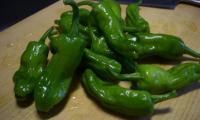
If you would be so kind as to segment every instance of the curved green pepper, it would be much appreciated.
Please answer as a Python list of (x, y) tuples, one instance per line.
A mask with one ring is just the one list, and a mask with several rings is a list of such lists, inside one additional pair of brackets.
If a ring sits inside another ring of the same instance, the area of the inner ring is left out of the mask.
[(112, 79), (112, 75), (111, 77), (110, 74), (106, 71), (108, 70), (112, 70), (113, 72), (120, 73), (121, 71), (121, 64), (116, 61), (117, 60), (111, 59), (102, 55), (99, 55), (91, 51), (92, 50), (85, 49), (84, 52), (84, 58), (86, 62), (86, 64), (93, 68), (93, 70), (94, 70), (104, 77), (105, 78), (109, 77), (110, 78)]
[(157, 66), (151, 65), (138, 65), (136, 72), (144, 77), (144, 79), (140, 80), (136, 83), (137, 88), (140, 89), (149, 91), (149, 92), (158, 94), (159, 93), (163, 93), (174, 90), (180, 89), (187, 86), (196, 81), (200, 80), (200, 64), (194, 63), (183, 63), (171, 68), (172, 69), (166, 70), (165, 70)]
[(183, 41), (179, 38), (175, 36), (171, 35), (163, 34), (143, 33), (136, 33), (135, 36), (137, 37), (131, 37), (130, 36), (129, 41), (131, 41), (135, 44), (133, 46), (129, 45), (129, 47), (134, 49), (135, 52), (137, 57), (135, 58), (144, 58), (144, 57), (156, 55), (164, 58), (171, 59), (175, 59), (180, 57), (184, 54), (186, 54), (191, 55), (191, 56), (200, 58), (200, 53), (198, 53), (194, 51), (185, 45)]
[[(149, 29), (150, 28), (147, 28), (148, 27), (148, 23), (147, 22), (145, 23), (145, 21), (140, 15), (139, 17), (139, 12), (137, 11), (134, 11), (132, 7), (132, 13), (133, 11), (137, 13), (138, 12), (138, 18), (136, 18), (138, 23), (140, 23), (141, 27), (139, 25), (127, 24), (126, 26), (125, 20), (122, 19), (121, 14), (121, 8), (119, 3), (117, 2), (115, 1), (117, 0), (101, 0), (104, 5), (112, 9), (113, 12), (119, 21), (123, 29), (123, 31), (128, 32), (134, 33), (135, 32), (141, 32), (145, 31), (144, 28), (144, 26), (147, 27), (145, 28), (146, 30)], [(136, 15), (134, 14), (131, 16), (131, 20), (133, 20), (133, 17), (132, 16)], [(129, 21), (130, 17), (129, 19), (128, 17), (128, 23), (130, 20)], [(143, 24), (147, 24), (145, 25), (143, 25)], [(132, 22), (135, 23), (137, 22)], [(143, 23), (142, 25), (142, 21)], [(138, 3), (139, 5), (139, 2)]]
[(122, 64), (122, 72), (131, 73), (135, 71), (136, 63), (136, 62), (127, 58), (125, 58), (111, 50), (108, 46), (104, 37), (102, 36), (101, 36), (98, 38), (90, 28), (91, 28), (90, 23), (89, 24), (89, 31), (92, 42), (91, 43), (91, 50), (98, 54), (103, 55), (107, 57), (115, 59)]
[(111, 49), (126, 58), (133, 58), (137, 57), (135, 51), (131, 50), (133, 49), (129, 47), (128, 46), (132, 45), (130, 41), (127, 40), (123, 33), (123, 29), (119, 21), (115, 15), (111, 8), (109, 8), (101, 2), (100, 3), (96, 3), (89, 1), (83, 1), (78, 3), (79, 6), (84, 5), (88, 5), (92, 7), (93, 8), (91, 12), (99, 28), (105, 37), (106, 38), (106, 42)]
[(16, 97), (22, 100), (26, 99), (28, 95), (32, 94), (34, 90), (35, 85), (37, 82), (39, 77), (44, 70), (45, 67), (47, 63), (47, 59), (49, 51), (49, 49), (47, 45), (45, 45), (45, 41), (48, 36), (53, 29), (51, 27), (40, 39), (39, 41), (31, 41), (28, 45), (26, 49), (23, 53), (21, 57), (20, 67), (15, 73), (13, 77), (14, 83), (15, 83), (14, 90)]
[(89, 94), (90, 95), (96, 99), (102, 106), (114, 112), (126, 115), (133, 116), (142, 116), (151, 114), (153, 112), (153, 108), (154, 104), (168, 99), (172, 98), (176, 96), (176, 93), (174, 92), (169, 93), (161, 95), (152, 95), (145, 91), (130, 90), (125, 88), (123, 88), (115, 84), (108, 82), (106, 82), (102, 80), (91, 71), (91, 70), (88, 69), (84, 72), (82, 81), (85, 89)]
[[(126, 16), (125, 21), (126, 19), (126, 25), (130, 27), (130, 26), (134, 27), (140, 32), (144, 32), (148, 33), (150, 32), (150, 28), (148, 23), (145, 19), (140, 16), (139, 11), (139, 6), (138, 4), (140, 3), (131, 3), (133, 4), (128, 4), (126, 11)], [(132, 32), (132, 30), (128, 31), (131, 32)], [(134, 30), (133, 32), (135, 32)]]
[(115, 53), (110, 49), (109, 48), (106, 42), (105, 37), (101, 36), (98, 38), (94, 33), (92, 30), (90, 21), (88, 24), (89, 28), (88, 26), (89, 30), (89, 34), (92, 42), (91, 43), (91, 50), (95, 52), (96, 53), (106, 56), (110, 58), (115, 58)]
[(81, 60), (83, 52), (83, 50), (85, 47), (86, 41), (79, 36), (79, 31), (78, 27), (79, 23), (79, 10), (75, 2), (70, 0), (64, 0), (64, 4), (68, 4), (72, 6), (73, 8), (73, 21), (72, 23), (70, 32), (67, 34), (63, 34), (63, 33), (55, 35), (49, 36), (51, 43), (50, 43), (55, 52), (48, 65), (44, 72), (43, 72), (35, 89), (34, 93), (34, 97), (36, 105), (37, 110), (40, 111), (46, 112), (50, 110), (53, 106), (57, 104), (65, 97), (68, 92), (73, 75)]
[(92, 50), (85, 49), (84, 52), (84, 57), (87, 65), (92, 69), (100, 76), (106, 79), (116, 80), (127, 81), (134, 81), (144, 78), (139, 74), (135, 73), (129, 74), (121, 74), (121, 64), (114, 59), (109, 58), (105, 56), (97, 54), (91, 51)]

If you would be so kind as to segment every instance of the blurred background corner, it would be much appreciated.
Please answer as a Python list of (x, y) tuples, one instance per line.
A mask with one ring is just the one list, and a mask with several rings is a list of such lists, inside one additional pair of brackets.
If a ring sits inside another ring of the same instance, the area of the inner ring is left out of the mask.
[(52, 4), (59, 0), (1, 0), (0, 9), (0, 31), (1, 31), (14, 24), (25, 18), (38, 11)]

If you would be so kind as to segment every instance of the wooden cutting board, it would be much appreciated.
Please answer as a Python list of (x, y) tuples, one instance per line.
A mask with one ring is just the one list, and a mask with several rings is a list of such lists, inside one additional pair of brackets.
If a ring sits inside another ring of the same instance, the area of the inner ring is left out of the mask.
[[(161, 110), (156, 110), (155, 114), (150, 117), (138, 118), (128, 118), (114, 114), (108, 112), (101, 108), (86, 95), (81, 86), (80, 81), (77, 80), (73, 85), (73, 88), (69, 96), (57, 107), (47, 114), (37, 112), (35, 107), (34, 102), (27, 103), (23, 104), (18, 104), (13, 93), (13, 85), (12, 77), (14, 73), (19, 67), (20, 57), (22, 53), (26, 47), (27, 43), (32, 40), (37, 40), (48, 28), (53, 25), (55, 19), (59, 17), (60, 14), (70, 8), (63, 5), (61, 1), (52, 5), (29, 17), (5, 30), (0, 33), (0, 120), (32, 120), (41, 119), (64, 120), (81, 120), (79, 119), (88, 120), (122, 120), (124, 119), (137, 120), (200, 120), (200, 84), (196, 83), (182, 90), (182, 95), (174, 99), (159, 103), (155, 107), (155, 109), (159, 109)], [(193, 49), (200, 52), (200, 8), (183, 4), (179, 4), (175, 10), (171, 10), (154, 8), (141, 7), (141, 13), (144, 18), (149, 22), (151, 27), (151, 31), (155, 33), (165, 33), (169, 34), (176, 35), (182, 38), (187, 45)], [(125, 16), (125, 10), (126, 6), (124, 4), (122, 7), (123, 11), (122, 12), (123, 16)], [(169, 65), (162, 65), (167, 67)]]

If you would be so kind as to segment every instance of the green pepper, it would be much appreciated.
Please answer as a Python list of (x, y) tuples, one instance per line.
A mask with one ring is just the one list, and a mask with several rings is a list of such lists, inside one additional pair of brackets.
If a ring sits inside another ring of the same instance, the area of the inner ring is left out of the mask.
[(135, 58), (142, 58), (150, 56), (159, 56), (163, 58), (170, 59), (176, 59), (180, 57), (184, 54), (186, 54), (191, 55), (191, 56), (200, 58), (200, 53), (198, 53), (186, 46), (182, 40), (178, 37), (172, 35), (162, 34), (144, 33), (136, 33), (135, 36), (137, 37), (131, 37), (130, 36), (129, 41), (133, 41), (131, 42), (135, 44), (133, 45), (129, 45), (129, 47), (134, 49), (135, 52), (137, 57)]
[[(90, 12), (86, 9), (81, 8), (80, 10), (79, 8), (79, 14), (80, 12), (79, 17), (80, 17), (79, 21), (80, 23), (79, 27), (80, 31), (79, 34), (82, 38), (87, 39), (87, 46), (90, 46), (91, 42), (89, 36), (88, 38), (89, 34), (89, 28), (86, 26), (84, 26), (88, 24), (87, 23)], [(60, 17), (60, 19), (55, 20), (55, 22), (58, 26), (57, 28), (60, 33), (69, 33), (70, 29), (71, 29), (72, 21), (73, 14), (72, 11), (67, 11), (63, 13), (62, 13)], [(91, 30), (96, 33), (97, 33), (97, 29), (96, 29), (93, 27), (91, 27)], [(91, 18), (90, 21), (92, 20)], [(92, 22), (91, 23), (92, 25)]]
[(130, 73), (134, 72), (136, 64), (136, 62), (127, 58), (125, 58), (122, 56), (112, 51), (108, 46), (104, 37), (103, 36), (97, 37), (94, 33), (90, 28), (91, 28), (90, 23), (89, 24), (89, 31), (92, 42), (91, 43), (91, 50), (98, 54), (103, 55), (107, 57), (115, 59), (122, 64), (122, 72)]
[(133, 58), (137, 57), (135, 51), (129, 49), (130, 47), (128, 46), (133, 45), (126, 38), (123, 33), (123, 29), (119, 21), (112, 10), (112, 9), (107, 7), (106, 5), (102, 4), (102, 2), (96, 3), (89, 1), (83, 1), (78, 3), (79, 6), (84, 5), (88, 5), (92, 7), (93, 8), (91, 12), (94, 19), (95, 19), (98, 26), (101, 31), (105, 37), (107, 43), (109, 47), (110, 48), (115, 52), (121, 55), (126, 58), (128, 58), (133, 57)]
[[(72, 11), (67, 11), (63, 13), (62, 13), (60, 17), (60, 19), (55, 20), (55, 23), (59, 26), (60, 32), (67, 33), (71, 30), (72, 19), (73, 13)], [(86, 9), (81, 8), (80, 10), (79, 8), (80, 17), (79, 15), (80, 19), (79, 20), (80, 24), (79, 27), (80, 25), (80, 30), (81, 34), (86, 34), (85, 37), (87, 37), (88, 33), (89, 35), (88, 30), (87, 23), (90, 12)], [(96, 33), (98, 31), (93, 27), (90, 28)], [(89, 20), (92, 21), (92, 19)], [(91, 23), (92, 25), (92, 22)]]
[(113, 12), (122, 25), (122, 26), (125, 25), (125, 21), (122, 19), (121, 14), (121, 8), (119, 3), (115, 0), (100, 0), (103, 2), (101, 3), (112, 9)]
[[(61, 27), (61, 30), (64, 32), (69, 32), (71, 28), (72, 20), (73, 12), (71, 11), (65, 11), (67, 12), (63, 12), (60, 17), (60, 19), (56, 20), (55, 21), (56, 24), (60, 26), (58, 27)], [(80, 9), (79, 8), (80, 17), (80, 21), (79, 19), (80, 24), (85, 25), (83, 26), (87, 25), (87, 20), (88, 20), (87, 16), (88, 17), (90, 13), (87, 9), (82, 9), (84, 8)]]
[(105, 79), (117, 80), (126, 81), (134, 81), (144, 78), (139, 74), (135, 73), (129, 74), (121, 74), (121, 64), (114, 59), (109, 58), (105, 56), (97, 54), (91, 51), (92, 50), (85, 49), (84, 52), (84, 57), (87, 65), (97, 73), (97, 74)]
[(103, 4), (104, 4), (110, 7), (114, 13), (117, 18), (120, 19), (121, 19), (121, 8), (119, 3), (117, 2), (115, 1), (117, 0), (101, 0)]
[[(101, 3), (112, 9), (113, 12), (119, 21), (123, 29), (123, 31), (132, 33), (137, 32), (141, 32), (146, 31), (142, 28), (144, 28), (144, 26), (146, 27), (145, 29), (150, 29), (148, 28), (147, 27), (149, 26), (147, 26), (148, 24), (147, 22), (145, 23), (145, 20), (140, 16), (138, 16), (140, 18), (137, 18), (137, 22), (140, 23), (141, 27), (138, 25), (139, 26), (135, 25), (129, 24), (126, 25), (125, 20), (122, 19), (121, 14), (121, 8), (119, 3), (117, 2), (115, 1), (117, 0), (100, 0), (103, 2)], [(139, 12), (137, 11), (135, 12), (138, 12), (138, 15), (139, 15)], [(143, 25), (143, 24), (147, 24), (145, 25)], [(131, 18), (127, 18), (129, 19)], [(134, 19), (130, 19), (132, 20)], [(129, 20), (127, 20), (129, 21), (131, 20)], [(135, 23), (134, 21), (133, 23)], [(143, 21), (143, 23), (142, 25), (142, 23)], [(138, 3), (139, 5), (139, 2)]]
[(109, 48), (107, 45), (105, 38), (105, 37), (102, 36), (98, 37), (96, 36), (92, 30), (90, 22), (88, 23), (89, 33), (92, 43), (91, 41), (91, 50), (95, 52), (96, 53), (106, 56), (110, 58), (115, 58), (115, 53), (110, 49)]
[(20, 67), (15, 73), (13, 77), (14, 83), (15, 83), (14, 90), (16, 97), (22, 100), (25, 100), (29, 95), (33, 93), (35, 85), (37, 82), (39, 77), (44, 70), (45, 67), (47, 63), (47, 59), (49, 51), (49, 49), (47, 45), (45, 45), (45, 41), (47, 37), (51, 32), (54, 29), (50, 28), (49, 30), (45, 32), (43, 36), (41, 37), (39, 41), (31, 41), (26, 48), (21, 57)]
[(124, 88), (121, 87), (116, 84), (108, 82), (102, 80), (91, 70), (87, 69), (83, 74), (83, 77), (82, 82), (87, 93), (93, 97), (104, 107), (114, 112), (130, 116), (142, 116), (151, 114), (153, 112), (153, 108), (154, 104), (168, 99), (172, 98), (176, 96), (176, 91), (161, 95), (152, 95), (149, 93), (145, 91), (131, 90)]
[(60, 18), (61, 19), (55, 20), (55, 24), (57, 24), (60, 28), (62, 32), (66, 33), (70, 31), (71, 30), (72, 18), (73, 14), (72, 11), (69, 11), (62, 13), (60, 17)]
[(149, 92), (158, 94), (159, 93), (163, 93), (168, 92), (174, 90), (180, 89), (187, 86), (196, 81), (200, 80), (200, 64), (194, 63), (183, 63), (171, 68), (172, 69), (166, 70), (165, 70), (157, 66), (145, 64), (143, 65), (138, 65), (138, 67), (136, 69), (136, 73), (137, 73), (144, 77), (144, 79), (138, 80), (136, 84), (137, 88), (140, 89), (149, 91)]
[[(126, 11), (126, 16), (125, 21), (126, 19), (126, 25), (130, 27), (134, 27), (140, 32), (144, 32), (148, 33), (150, 32), (150, 28), (148, 23), (145, 19), (140, 16), (139, 11), (139, 3), (130, 3), (132, 4), (128, 4)], [(132, 30), (128, 31), (131, 32), (132, 32)], [(133, 32), (135, 32), (134, 30)]]
[(67, 34), (62, 33), (50, 36), (49, 35), (50, 40), (50, 44), (52, 48), (53, 48), (55, 52), (52, 57), (48, 65), (45, 70), (42, 74), (36, 87), (34, 93), (34, 97), (36, 105), (37, 110), (40, 111), (46, 112), (50, 110), (55, 105), (59, 103), (66, 95), (69, 91), (69, 89), (74, 73), (78, 66), (81, 60), (84, 48), (85, 48), (86, 42), (86, 41), (79, 36), (79, 10), (75, 2), (70, 0), (64, 0), (64, 4), (68, 4), (72, 6), (73, 8), (73, 18), (70, 32)]
[[(107, 70), (111, 70), (117, 73), (120, 73), (121, 71), (121, 64), (116, 61), (116, 60), (106, 57), (102, 55), (99, 55), (91, 51), (92, 50), (85, 49), (84, 52), (84, 58), (86, 62), (87, 65), (91, 67), (95, 70), (101, 75), (105, 77), (104, 78), (110, 77), (109, 71), (108, 73)], [(112, 80), (112, 77), (111, 78)]]

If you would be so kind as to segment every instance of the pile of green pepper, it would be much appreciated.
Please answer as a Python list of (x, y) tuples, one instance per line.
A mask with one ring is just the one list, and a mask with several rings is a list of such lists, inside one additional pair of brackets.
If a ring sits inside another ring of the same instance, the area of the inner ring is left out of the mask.
[[(99, 2), (83, 1), (77, 3), (72, 0), (64, 0), (64, 4), (72, 6), (72, 11), (67, 11), (61, 14), (60, 18), (55, 21), (55, 25), (47, 30), (39, 41), (33, 41), (29, 43), (21, 58), (20, 68), (15, 73), (13, 77), (14, 83), (14, 90), (17, 100), (25, 101), (31, 96), (33, 96), (38, 111), (47, 112), (60, 102), (68, 95), (71, 84), (78, 68), (83, 68), (82, 84), (86, 92), (102, 106), (116, 113), (132, 116), (143, 116), (153, 114), (153, 110), (154, 104), (177, 96), (176, 90), (181, 89), (200, 79), (200, 64), (193, 62), (181, 63), (167, 70), (152, 64), (138, 64), (138, 61), (144, 58), (146, 59), (150, 56), (158, 56), (165, 59), (176, 60), (186, 54), (190, 55), (196, 58), (200, 58), (200, 54), (186, 46), (180, 38), (172, 35), (151, 33), (149, 24), (139, 13), (139, 7), (140, 1), (128, 5), (126, 11), (126, 19), (121, 18), (121, 8), (119, 3), (114, 0), (100, 0)], [(124, 88), (117, 84), (121, 81), (129, 81), (133, 84), (131, 88)], [(83, 5), (91, 6), (92, 10), (78, 8)], [(47, 59), (50, 50), (53, 55), (49, 61)], [(48, 36), (50, 45), (44, 44)]]

